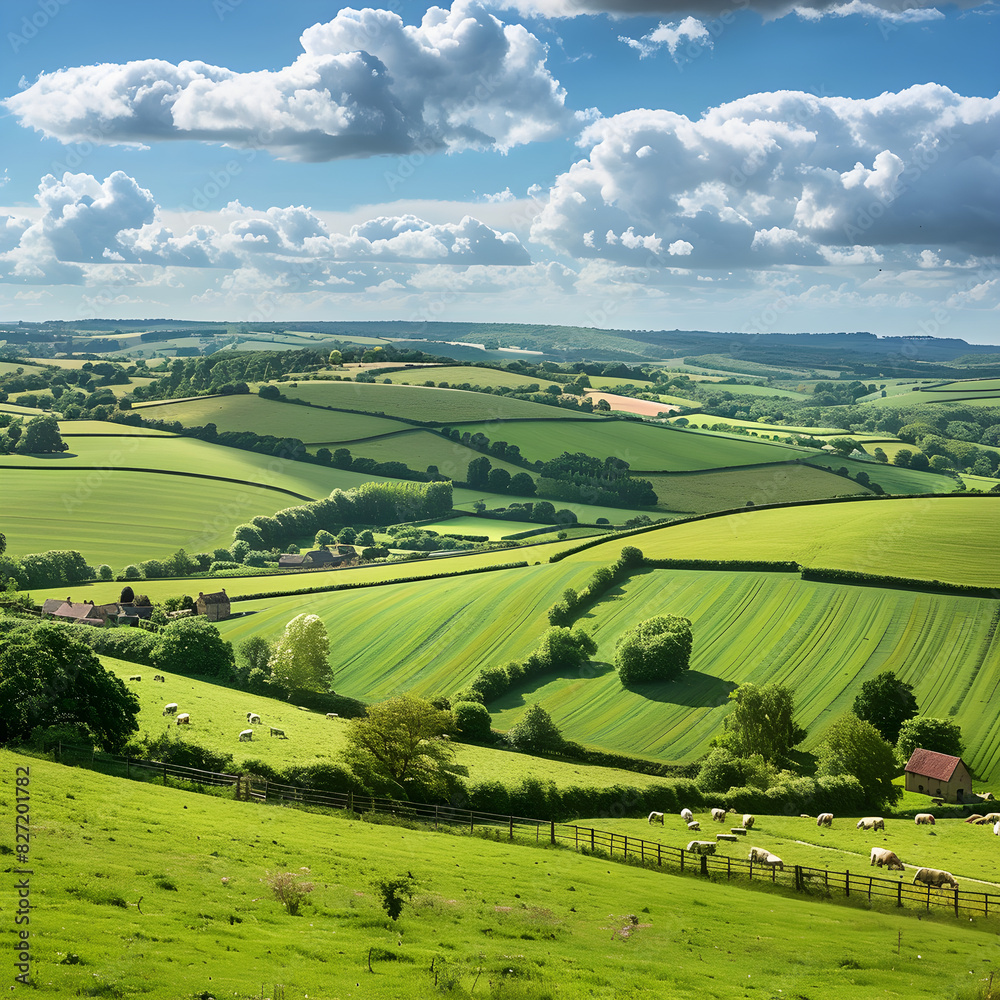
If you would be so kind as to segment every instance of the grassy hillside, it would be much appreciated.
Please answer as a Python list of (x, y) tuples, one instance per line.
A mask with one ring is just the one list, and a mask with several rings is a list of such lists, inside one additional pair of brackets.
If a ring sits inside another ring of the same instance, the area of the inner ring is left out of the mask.
[(788, 461), (800, 456), (803, 452), (790, 446), (767, 443), (753, 439), (707, 435), (634, 421), (606, 421), (596, 425), (564, 420), (556, 423), (531, 421), (512, 423), (500, 429), (487, 425), (463, 425), (463, 431), (482, 431), (491, 439), (500, 438), (519, 447), (522, 455), (533, 461), (547, 461), (566, 451), (571, 453), (582, 452), (601, 458), (612, 455), (629, 462), (633, 471), (684, 471)]
[[(995, 929), (990, 921), (960, 922), (942, 912), (918, 921), (912, 913), (864, 912), (855, 907), (631, 868), (561, 850), (547, 850), (236, 802), (131, 782), (3, 753), (0, 780), (5, 801), (13, 799), (15, 767), (30, 763), (32, 799), (31, 945), (35, 994), (46, 997), (85, 995), (123, 998), (367, 996), (374, 1000), (475, 995), (517, 998), (556, 996), (676, 997), (815, 996), (852, 1000), (877, 983), (880, 996), (936, 998), (971, 989), (986, 977), (995, 953)], [(314, 884), (300, 917), (288, 916), (260, 880), (269, 872), (293, 871)], [(417, 879), (417, 893), (396, 924), (386, 919), (372, 883), (408, 871)], [(734, 916), (752, 906), (753, 922)]]
[[(850, 476), (855, 477), (860, 470), (866, 472), (872, 481), (878, 483), (887, 493), (902, 494), (929, 493), (953, 493), (958, 484), (954, 477), (932, 472), (903, 468), (889, 464), (882, 464), (861, 460), (845, 458), (840, 455), (822, 454), (808, 457), (809, 464), (835, 469), (847, 468)], [(873, 442), (870, 446), (866, 445), (866, 450), (873, 452), (877, 444)], [(889, 451), (882, 445), (888, 456)]]
[(437, 385), (445, 381), (450, 385), (459, 385), (464, 383), (486, 387), (494, 387), (505, 386), (512, 389), (519, 389), (533, 383), (543, 389), (548, 385), (554, 384), (551, 380), (530, 376), (516, 372), (472, 366), (452, 366), (444, 365), (391, 372), (378, 376), (379, 380), (387, 378), (394, 384), (401, 384), (423, 386), (428, 380)]

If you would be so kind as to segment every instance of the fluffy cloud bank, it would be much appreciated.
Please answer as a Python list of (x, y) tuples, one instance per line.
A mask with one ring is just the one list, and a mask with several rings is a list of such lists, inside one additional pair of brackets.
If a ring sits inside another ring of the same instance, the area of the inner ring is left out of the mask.
[(275, 207), (260, 211), (233, 202), (209, 225), (199, 220), (176, 235), (163, 221), (153, 194), (125, 173), (117, 170), (102, 182), (85, 173), (43, 177), (36, 198), (42, 213), (33, 221), (12, 216), (0, 216), (0, 278), (29, 283), (78, 283), (98, 265), (153, 265), (177, 267), (238, 269), (249, 264), (260, 270), (281, 273), (308, 264), (319, 269), (352, 264), (412, 264), (521, 267), (532, 263), (526, 250), (513, 233), (502, 233), (468, 215), (456, 223), (431, 224), (413, 215), (379, 217), (351, 227), (349, 233), (332, 233), (313, 211), (303, 206)]
[(967, 98), (932, 83), (864, 100), (818, 96), (790, 91), (752, 95), (707, 111), (698, 121), (664, 110), (636, 110), (595, 122), (585, 130), (580, 144), (591, 147), (589, 155), (558, 177), (532, 230), (532, 238), (572, 255), (649, 266), (683, 246), (688, 268), (842, 263), (845, 248), (868, 247), (901, 250), (947, 247), (952, 256), (995, 253), (1000, 221), (1000, 135), (996, 127), (1000, 98)]
[(385, 10), (344, 8), (331, 22), (313, 25), (301, 34), (302, 53), (290, 67), (242, 73), (192, 60), (176, 64), (156, 59), (64, 69), (41, 75), (35, 83), (3, 102), (22, 124), (67, 143), (80, 141), (142, 145), (165, 140), (196, 140), (267, 149), (284, 158), (311, 161), (439, 149), (494, 148), (500, 150), (560, 134), (573, 120), (564, 105), (565, 93), (545, 67), (546, 47), (523, 26), (504, 24), (473, 0), (456, 0), (450, 10), (431, 6), (418, 26), (405, 25), (397, 14)]

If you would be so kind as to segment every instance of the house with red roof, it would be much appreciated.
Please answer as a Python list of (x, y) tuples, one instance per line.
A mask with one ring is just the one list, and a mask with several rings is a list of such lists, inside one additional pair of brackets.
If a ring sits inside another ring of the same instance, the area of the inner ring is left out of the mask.
[(948, 802), (961, 803), (975, 798), (972, 792), (972, 779), (969, 771), (961, 758), (920, 748), (913, 751), (905, 768), (905, 786), (906, 790), (941, 798)]

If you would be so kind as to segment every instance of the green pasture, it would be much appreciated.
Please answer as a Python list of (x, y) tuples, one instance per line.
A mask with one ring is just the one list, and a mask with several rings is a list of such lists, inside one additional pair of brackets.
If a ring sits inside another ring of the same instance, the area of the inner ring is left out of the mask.
[(508, 534), (542, 525), (532, 525), (522, 522), (514, 522), (467, 516), (461, 516), (435, 523), (422, 525), (423, 528), (441, 533), (453, 533), (473, 535), (486, 535), (492, 540), (498, 540)]
[[(469, 461), (479, 457), (481, 453), (458, 442), (443, 437), (434, 431), (410, 428), (404, 431), (386, 434), (358, 441), (315, 443), (313, 449), (324, 444), (332, 451), (339, 447), (348, 447), (353, 457), (371, 458), (378, 462), (401, 461), (414, 470), (423, 471), (431, 465), (436, 465), (442, 474), (459, 481), (464, 481), (467, 475)], [(503, 468), (513, 476), (525, 469), (489, 455), (492, 468)], [(494, 436), (498, 433), (494, 424)], [(366, 418), (376, 420), (380, 418)]]
[[(337, 447), (342, 442), (407, 429), (410, 425), (395, 420), (355, 413), (336, 412), (263, 399), (256, 395), (233, 395), (225, 396), (201, 397), (174, 402), (144, 404), (136, 408), (145, 419), (177, 421), (186, 426), (196, 426), (215, 423), (219, 431), (236, 431), (249, 430), (278, 437), (295, 437), (309, 444), (315, 442)], [(298, 394), (299, 390), (290, 390), (285, 387), (286, 393)]]
[(998, 485), (1000, 479), (993, 477), (978, 476), (964, 473), (960, 473), (960, 477), (969, 489), (978, 489), (983, 492), (988, 492)]
[(64, 438), (83, 435), (90, 435), (120, 437), (173, 437), (173, 433), (156, 429), (104, 421), (81, 419), (79, 420), (59, 420), (60, 433)]
[(33, 416), (40, 415), (47, 412), (39, 408), (24, 406), (12, 403), (0, 403), (0, 412), (23, 416)]
[[(158, 432), (153, 435), (130, 433), (127, 427), (121, 435), (96, 437), (68, 436), (69, 451), (56, 456), (0, 456), (0, 468), (42, 469), (57, 465), (61, 468), (74, 466), (99, 467), (101, 474), (108, 474), (117, 469), (134, 468), (167, 473), (178, 472), (208, 477), (220, 477), (263, 487), (271, 487), (313, 499), (327, 496), (335, 489), (349, 490), (367, 481), (389, 481), (382, 477), (375, 477), (311, 463), (299, 462)], [(276, 494), (280, 507), (294, 506), (303, 501), (286, 492), (283, 500)], [(100, 424), (108, 434), (122, 425)], [(245, 520), (263, 511), (246, 512)], [(80, 478), (90, 475), (81, 469)], [(230, 527), (242, 522), (234, 520)]]
[(412, 369), (387, 373), (384, 377), (390, 379), (393, 384), (403, 384), (421, 386), (428, 380), (436, 384), (447, 381), (451, 386), (466, 383), (483, 387), (499, 387), (503, 386), (516, 389), (535, 383), (542, 389), (554, 383), (543, 377), (535, 377), (511, 371), (470, 366), (441, 366), (432, 368)]
[(981, 379), (959, 380), (942, 383), (938, 386), (930, 387), (925, 390), (930, 392), (945, 391), (962, 391), (966, 390), (985, 391), (1000, 393), (1000, 378), (983, 378)]
[(255, 486), (143, 472), (126, 472), (112, 468), (41, 472), (35, 468), (17, 467), (14, 463), (2, 462), (4, 511), (3, 526), (9, 556), (57, 549), (78, 549), (92, 566), (107, 563), (118, 573), (127, 564), (168, 556), (182, 547), (192, 553), (230, 545), (234, 526), (258, 514), (271, 514), (296, 502), (286, 494)]
[[(971, 768), (985, 779), (1000, 778), (1000, 719), (987, 694), (1000, 680), (1000, 643), (992, 637), (996, 600), (812, 583), (791, 574), (716, 573), (657, 570), (639, 573), (591, 611), (581, 623), (591, 631), (599, 646), (594, 668), (578, 676), (551, 677), (505, 696), (493, 705), (495, 727), (507, 730), (531, 703), (540, 702), (567, 737), (600, 748), (671, 761), (690, 761), (706, 753), (728, 710), (727, 694), (741, 683), (779, 681), (795, 690), (796, 719), (809, 733), (803, 749), (815, 750), (831, 722), (850, 708), (862, 682), (887, 669), (912, 685), (923, 714), (952, 717), (961, 725)], [(616, 639), (637, 621), (667, 612), (682, 615), (693, 621), (694, 643), (690, 671), (680, 682), (623, 689), (612, 666)], [(942, 684), (942, 670), (947, 669), (948, 684)]]
[[(328, 406), (374, 413), (383, 413), (389, 417), (402, 417), (445, 424), (453, 422), (517, 419), (549, 420), (565, 416), (565, 410), (528, 401), (461, 390), (432, 388), (421, 386), (373, 383), (309, 381), (292, 390), (285, 384), (279, 386), (285, 394), (321, 406)], [(582, 418), (596, 421), (600, 418), (579, 414)]]
[[(806, 566), (842, 569), (979, 586), (1000, 585), (1000, 544), (996, 529), (1000, 508), (1000, 497), (974, 498), (935, 496), (754, 510), (700, 521), (671, 525), (635, 536), (629, 540), (651, 558), (757, 559), (792, 560)], [(621, 543), (610, 541), (569, 559), (603, 557), (610, 563)]]
[[(116, 778), (2, 751), (4, 800), (14, 800), (16, 767), (30, 766), (32, 859), (30, 936), (33, 993), (52, 998), (80, 995), (165, 1000), (194, 996), (372, 997), (502, 996), (517, 1000), (555, 995), (718, 1000), (762, 996), (821, 996), (843, 1000), (874, 992), (889, 998), (968, 996), (987, 980), (996, 958), (996, 931), (992, 920), (958, 921), (944, 912), (917, 920), (913, 914), (882, 911), (632, 867), (559, 849), (431, 831), (246, 803)], [(291, 871), (314, 886), (298, 917), (287, 914), (261, 881), (268, 872)], [(374, 882), (410, 872), (417, 889), (396, 923), (379, 906)]]
[(808, 399), (810, 395), (799, 391), (775, 386), (761, 386), (753, 384), (727, 383), (716, 384), (713, 389), (736, 396), (761, 397), (773, 397), (777, 400), (781, 398), (796, 400)]
[(519, 447), (522, 455), (532, 461), (553, 459), (563, 452), (582, 452), (602, 459), (612, 455), (628, 461), (633, 471), (684, 471), (788, 461), (802, 454), (801, 450), (747, 438), (719, 437), (635, 421), (609, 420), (596, 425), (584, 424), (574, 421), (528, 421), (512, 423), (500, 429), (486, 424), (463, 425), (463, 430), (482, 431), (492, 440), (500, 438)]
[[(937, 391), (929, 386), (911, 387), (906, 391), (897, 391), (891, 394), (887, 389), (887, 396), (869, 399), (870, 405), (877, 407), (921, 407), (937, 403), (960, 402), (964, 404), (994, 406), (1000, 404), (1000, 391), (994, 389), (978, 390), (960, 390), (956, 389)], [(898, 390), (904, 390), (906, 386), (900, 386)]]
[[(866, 472), (872, 481), (877, 483), (889, 494), (946, 493), (954, 492), (958, 485), (955, 478), (944, 474), (907, 468), (860, 459), (851, 459), (837, 454), (817, 453), (809, 456), (807, 460), (809, 464), (834, 469), (847, 468), (850, 476), (855, 477), (860, 470)], [(875, 446), (880, 446), (890, 455), (884, 444), (872, 442), (870, 448), (866, 445), (866, 450), (873, 454)]]
[[(13, 373), (20, 370), (26, 373), (39, 373), (44, 370), (43, 366), (20, 361), (14, 362), (0, 361), (0, 375), (5, 375)], [(51, 364), (47, 360), (44, 364)]]
[[(916, 826), (912, 818), (885, 818), (885, 831), (865, 831), (856, 829), (857, 816), (836, 816), (831, 827), (818, 828), (814, 814), (826, 810), (822, 801), (817, 801), (811, 817), (755, 814), (754, 828), (735, 842), (718, 841), (716, 855), (746, 860), (751, 846), (764, 847), (784, 860), (786, 872), (792, 864), (838, 872), (850, 871), (853, 876), (873, 875), (912, 884), (913, 872), (921, 866), (947, 870), (957, 877), (962, 890), (995, 893), (1000, 882), (995, 863), (995, 842), (991, 827), (966, 824), (962, 818), (937, 819), (935, 826)], [(649, 825), (645, 817), (580, 819), (579, 824), (683, 848), (694, 835), (714, 840), (714, 834), (741, 825), (742, 816), (730, 814), (722, 825), (712, 820), (710, 810), (692, 810), (701, 827), (700, 834), (691, 834), (678, 815), (665, 815), (663, 827)], [(871, 847), (887, 848), (895, 852), (908, 870), (901, 872), (870, 866)], [(928, 797), (922, 797), (925, 811), (935, 812)]]
[[(514, 495), (489, 493), (479, 490), (459, 488), (453, 490), (453, 509), (471, 511), (475, 503), (481, 501), (490, 509), (508, 506), (513, 503), (531, 503), (538, 502), (539, 498)], [(625, 521), (636, 516), (636, 511), (632, 509), (610, 507), (565, 501), (552, 501), (557, 510), (566, 509), (573, 511), (580, 522), (593, 524), (600, 518), (605, 518), (612, 524), (620, 525)], [(651, 517), (664, 516), (653, 510)], [(515, 524), (524, 522), (509, 522)]]
[(783, 437), (798, 434), (805, 434), (813, 436), (838, 435), (846, 435), (850, 433), (847, 429), (832, 427), (819, 427), (772, 424), (747, 419), (714, 417), (703, 414), (698, 414), (688, 418), (674, 417), (670, 418), (670, 423), (675, 423), (682, 419), (687, 419), (692, 423), (704, 421), (703, 426), (711, 427), (713, 423), (723, 423), (736, 427), (742, 427), (761, 433), (777, 434)]
[(807, 465), (794, 463), (782, 463), (773, 465), (700, 472), (645, 476), (652, 484), (663, 508), (688, 513), (700, 513), (742, 507), (749, 501), (756, 504), (816, 499), (851, 494), (868, 494), (868, 490), (860, 484)]

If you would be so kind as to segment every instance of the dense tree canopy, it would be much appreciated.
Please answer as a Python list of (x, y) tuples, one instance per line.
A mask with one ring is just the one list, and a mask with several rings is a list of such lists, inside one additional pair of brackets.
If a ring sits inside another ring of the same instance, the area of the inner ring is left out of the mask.
[(400, 784), (416, 783), (433, 788), (441, 783), (443, 766), (450, 760), (454, 752), (452, 745), (446, 738), (452, 725), (452, 713), (434, 707), (429, 701), (409, 695), (404, 695), (379, 704), (369, 706), (365, 717), (351, 720), (346, 735), (345, 760), (357, 774)]
[(916, 748), (926, 749), (953, 756), (961, 756), (963, 749), (960, 725), (947, 719), (924, 717), (914, 717), (904, 722), (901, 726), (896, 746), (898, 756), (904, 762), (908, 759)]
[(718, 742), (736, 757), (746, 758), (758, 754), (767, 762), (776, 763), (786, 756), (791, 749), (805, 738), (806, 732), (794, 722), (794, 698), (791, 689), (777, 683), (760, 686), (747, 682), (730, 693), (728, 698), (735, 704), (724, 720), (724, 732)]
[(329, 690), (329, 639), (325, 625), (318, 616), (311, 614), (300, 614), (287, 623), (282, 637), (278, 641), (269, 662), (273, 680), (286, 689)]
[(688, 668), (692, 644), (691, 620), (673, 615), (661, 615), (642, 621), (622, 634), (616, 645), (615, 662), (622, 685), (675, 680)]
[(23, 434), (17, 444), (17, 452), (25, 454), (44, 454), (57, 453), (68, 450), (68, 446), (63, 442), (60, 432), (57, 418), (52, 415), (36, 416), (26, 424)]
[(0, 744), (26, 740), (37, 727), (69, 728), (109, 752), (119, 751), (138, 728), (136, 718), (140, 701), (119, 679), (105, 670), (91, 648), (72, 636), (68, 628), (51, 624), (17, 626), (0, 637)]
[(234, 656), (231, 644), (222, 639), (216, 626), (203, 617), (196, 616), (176, 620), (167, 625), (160, 634), (159, 641), (152, 654), (153, 665), (158, 669), (175, 673), (230, 678), (234, 669)]
[(902, 789), (892, 783), (899, 768), (893, 748), (872, 724), (851, 713), (846, 713), (831, 726), (819, 751), (818, 775), (852, 775), (861, 783), (868, 806), (879, 807), (895, 803), (902, 796)]
[(903, 723), (917, 714), (918, 706), (911, 686), (898, 679), (892, 671), (883, 671), (873, 678), (863, 683), (853, 705), (853, 713), (859, 718), (871, 723), (885, 740), (892, 744), (896, 743)]

